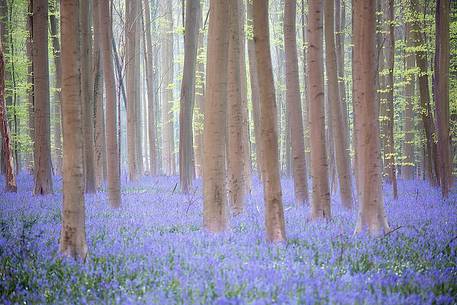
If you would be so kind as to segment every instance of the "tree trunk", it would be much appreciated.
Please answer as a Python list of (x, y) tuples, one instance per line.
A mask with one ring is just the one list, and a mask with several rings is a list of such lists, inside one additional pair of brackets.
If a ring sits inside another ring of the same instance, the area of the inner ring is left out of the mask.
[(334, 0), (325, 0), (325, 49), (326, 67), (328, 83), (329, 104), (331, 116), (331, 120), (333, 136), (334, 149), (336, 165), (340, 190), (341, 201), (343, 206), (348, 209), (352, 208), (353, 203), (352, 192), (352, 182), (350, 168), (349, 153), (349, 149), (347, 141), (347, 126), (344, 121), (344, 109), (338, 85), (337, 57), (335, 43), (334, 10)]
[(197, 54), (197, 41), (199, 28), (200, 0), (186, 0), (186, 10), (184, 46), (184, 63), (182, 84), (181, 88), (180, 127), (179, 156), (180, 184), (181, 190), (186, 193), (192, 185), (192, 181), (195, 176), (194, 154), (193, 145), (193, 135), (192, 122), (195, 97), (196, 68)]
[(243, 126), (241, 82), (240, 59), (240, 50), (241, 44), (239, 20), (239, 0), (232, 0), (229, 5), (230, 12), (229, 27), (228, 73), (228, 79), (227, 94), (228, 98), (227, 117), (228, 136), (227, 139), (227, 173), (229, 200), (229, 204), (232, 210), (235, 215), (242, 213), (244, 209), (245, 183), (244, 168), (246, 166), (244, 157), (246, 147), (243, 141), (244, 133)]
[(322, 6), (320, 0), (309, 0), (309, 23), (308, 32), (309, 42), (308, 57), (310, 104), (310, 122), (311, 144), (311, 164), (312, 186), (312, 197), (311, 216), (313, 219), (324, 218), (328, 219), (331, 218), (330, 196), (328, 177), (328, 168), (325, 139), (324, 91), (323, 78), (323, 39)]
[(300, 95), (299, 76), (296, 35), (296, 0), (285, 0), (284, 13), (284, 39), (286, 62), (286, 98), (288, 106), (288, 114), (290, 122), (292, 155), (293, 155), (292, 163), (294, 182), (295, 202), (298, 207), (308, 202), (308, 190), (306, 172), (306, 166), (304, 142), (303, 125), (302, 111)]
[(229, 35), (226, 27), (229, 22), (229, 1), (211, 0), (210, 5), (211, 9), (210, 14), (208, 38), (208, 50), (206, 87), (204, 117), (205, 117), (204, 128), (204, 153), (205, 159), (203, 173), (204, 201), (204, 225), (207, 230), (211, 232), (220, 232), (226, 230), (228, 225), (228, 218), (226, 198), (226, 185), (225, 181), (226, 171), (225, 167), (226, 119), (227, 89), (227, 72)]
[(106, 120), (106, 141), (108, 196), (110, 205), (116, 208), (120, 206), (121, 202), (120, 187), (119, 161), (118, 138), (116, 124), (116, 96), (114, 70), (112, 58), (112, 28), (110, 14), (110, 5), (111, 1), (101, 1), (99, 4), (100, 30), (100, 39), (102, 52), (103, 66), (103, 78), (105, 86), (106, 106), (105, 114)]
[(452, 180), (452, 165), (451, 160), (449, 118), (450, 120), (449, 95), (449, 63), (450, 59), (449, 30), (449, 1), (445, 0), (437, 0), (436, 5), (436, 17), (435, 21), (436, 31), (436, 44), (434, 80), (435, 81), (434, 92), (436, 111), (436, 121), (438, 141), (438, 152), (439, 180), (443, 197), (448, 198)]
[(356, 149), (357, 153), (358, 189), (360, 195), (358, 219), (355, 232), (360, 232), (366, 229), (372, 235), (383, 233), (389, 230), (385, 214), (382, 190), (382, 175), (380, 151), (380, 138), (372, 135), (379, 135), (378, 105), (375, 99), (376, 77), (376, 59), (375, 54), (376, 48), (375, 41), (376, 35), (375, 0), (353, 0), (353, 86), (354, 108), (356, 118), (355, 125), (357, 136)]
[(13, 158), (9, 128), (7, 120), (7, 110), (5, 100), (5, 66), (3, 48), (1, 41), (0, 44), (0, 127), (1, 143), (2, 163), (4, 163), (5, 171), (5, 192), (16, 192), (17, 190), (16, 179), (13, 166)]
[(260, 98), (260, 109), (261, 147), (265, 148), (262, 152), (263, 179), (265, 208), (265, 219), (267, 239), (272, 242), (280, 242), (286, 239), (281, 187), (279, 171), (278, 142), (276, 120), (276, 107), (274, 85), (272, 68), (269, 37), (268, 1), (260, 0), (253, 0), (253, 14), (254, 36)]
[(42, 31), (48, 28), (48, 0), (33, 0), (32, 34), (33, 40), (33, 53), (32, 58), (33, 62), (34, 84), (34, 147), (35, 181), (34, 194), (39, 195), (53, 194), (52, 170), (50, 146), (50, 109), (49, 78), (48, 55), (48, 31)]
[(62, 225), (59, 251), (64, 255), (85, 261), (88, 251), (86, 242), (85, 225), (83, 162), (83, 122), (82, 115), (80, 65), (81, 55), (79, 51), (79, 10), (77, 2), (69, 0), (62, 0), (61, 7), (62, 28), (61, 32), (62, 46), (62, 94), (63, 124), (63, 196)]

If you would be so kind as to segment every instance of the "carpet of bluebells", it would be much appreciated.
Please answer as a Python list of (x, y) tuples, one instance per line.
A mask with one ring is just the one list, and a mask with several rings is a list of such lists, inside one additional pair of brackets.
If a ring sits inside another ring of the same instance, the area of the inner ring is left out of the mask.
[(201, 183), (188, 196), (179, 192), (177, 177), (146, 177), (136, 183), (123, 183), (123, 207), (115, 211), (108, 206), (104, 191), (86, 197), (86, 218), (87, 238), (90, 254), (85, 264), (60, 257), (58, 253), (58, 241), (61, 221), (62, 187), (61, 180), (56, 178), (54, 185), (57, 194), (43, 197), (32, 197), (32, 177), (21, 174), (18, 178), (19, 193), (15, 194), (0, 193), (0, 304), (255, 304), (457, 304), (457, 193), (452, 193), (449, 199), (444, 202), (438, 190), (431, 188), (425, 181), (399, 182), (399, 200), (392, 200), (389, 187), (385, 187), (386, 209), (393, 232), (377, 238), (353, 234), (357, 213), (344, 211), (335, 194), (333, 200), (333, 219), (328, 222), (309, 222), (309, 207), (297, 208), (292, 203), (293, 188), (291, 179), (283, 179), (283, 193), (288, 241), (284, 244), (272, 245), (265, 242), (262, 186), (255, 180), (245, 214), (232, 218), (230, 232), (215, 236), (202, 230), (202, 206)]

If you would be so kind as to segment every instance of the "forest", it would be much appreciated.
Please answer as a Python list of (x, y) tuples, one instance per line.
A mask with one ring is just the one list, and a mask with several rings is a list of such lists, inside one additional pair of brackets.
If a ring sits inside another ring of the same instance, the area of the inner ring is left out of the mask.
[(457, 0), (0, 0), (0, 304), (450, 304), (457, 302)]

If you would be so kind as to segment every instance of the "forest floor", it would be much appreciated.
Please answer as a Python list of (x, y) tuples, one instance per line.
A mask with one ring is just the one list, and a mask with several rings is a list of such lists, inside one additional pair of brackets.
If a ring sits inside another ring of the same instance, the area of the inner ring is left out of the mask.
[(180, 194), (177, 177), (146, 177), (136, 183), (124, 183), (122, 208), (116, 210), (109, 208), (105, 192), (86, 196), (86, 226), (89, 256), (85, 265), (58, 256), (58, 241), (61, 223), (61, 181), (56, 179), (54, 185), (57, 194), (43, 197), (32, 197), (32, 177), (22, 174), (18, 178), (19, 193), (15, 194), (0, 193), (0, 304), (43, 304), (47, 303), (72, 304), (273, 304), (455, 304), (457, 297), (457, 193), (453, 193), (447, 201), (442, 200), (438, 190), (432, 188), (422, 181), (399, 181), (399, 200), (392, 201), (389, 188), (385, 187), (386, 209), (392, 233), (376, 238), (353, 234), (356, 220), (356, 212), (344, 211), (335, 195), (333, 202), (333, 219), (328, 222), (308, 222), (309, 207), (297, 208), (292, 205), (293, 188), (291, 179), (283, 179), (283, 192), (288, 242), (278, 245), (265, 243), (263, 200), (261, 186), (256, 179), (244, 214), (231, 219), (231, 230), (216, 237), (202, 230), (202, 204), (201, 185), (190, 195)]

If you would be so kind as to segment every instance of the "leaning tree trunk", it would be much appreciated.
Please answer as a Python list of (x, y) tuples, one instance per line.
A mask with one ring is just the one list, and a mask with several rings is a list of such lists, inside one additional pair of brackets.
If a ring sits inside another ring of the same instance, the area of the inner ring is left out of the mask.
[(103, 77), (105, 86), (106, 106), (105, 114), (106, 120), (106, 143), (107, 165), (107, 185), (109, 202), (112, 207), (119, 207), (121, 203), (120, 184), (118, 138), (116, 124), (116, 95), (114, 71), (112, 56), (112, 28), (110, 14), (110, 5), (111, 1), (101, 1), (99, 4), (100, 30), (100, 41), (102, 50), (103, 66)]
[(308, 33), (309, 41), (308, 58), (310, 101), (311, 157), (312, 193), (311, 217), (314, 219), (323, 218), (329, 219), (331, 217), (330, 196), (328, 177), (328, 167), (325, 140), (325, 125), (324, 102), (323, 67), (323, 37), (322, 6), (320, 0), (309, 0), (309, 22)]
[(227, 138), (227, 173), (229, 200), (229, 204), (234, 214), (240, 214), (244, 209), (245, 183), (244, 171), (245, 163), (245, 151), (247, 148), (244, 144), (243, 139), (244, 135), (243, 124), (243, 111), (241, 87), (240, 54), (241, 41), (240, 37), (239, 14), (239, 0), (232, 0), (229, 5), (230, 12), (229, 27), (228, 73), (228, 80), (227, 95), (228, 99), (227, 116), (228, 137)]
[(450, 58), (449, 35), (449, 1), (445, 0), (437, 0), (436, 7), (436, 30), (435, 77), (434, 93), (436, 109), (436, 121), (438, 140), (438, 151), (439, 179), (443, 197), (448, 198), (452, 180), (452, 169), (450, 143), (450, 136), (449, 121), (450, 117), (449, 98), (449, 62)]
[(291, 128), (292, 163), (293, 171), (295, 199), (295, 203), (300, 206), (308, 202), (308, 189), (306, 173), (306, 166), (304, 140), (302, 111), (300, 95), (298, 61), (296, 37), (296, 0), (285, 0), (284, 13), (284, 37), (286, 64), (286, 98), (288, 106), (288, 111)]
[(356, 142), (358, 179), (359, 209), (356, 233), (366, 229), (370, 234), (375, 235), (385, 232), (389, 230), (385, 214), (382, 190), (382, 175), (379, 134), (378, 105), (375, 98), (376, 78), (376, 59), (375, 54), (376, 50), (375, 39), (376, 35), (375, 0), (353, 0), (353, 87), (354, 109), (356, 118), (355, 123), (357, 138)]
[(50, 104), (49, 81), (48, 54), (48, 30), (42, 30), (48, 28), (48, 0), (33, 0), (32, 34), (33, 40), (33, 55), (32, 55), (34, 79), (34, 151), (35, 179), (34, 194), (39, 195), (44, 195), (53, 193), (51, 156), (50, 145)]
[(196, 69), (197, 53), (197, 41), (199, 28), (200, 4), (200, 0), (187, 0), (186, 7), (186, 12), (184, 46), (184, 63), (182, 84), (181, 88), (180, 127), (179, 156), (180, 186), (182, 191), (187, 193), (192, 185), (192, 181), (195, 176), (192, 121), (195, 98)]
[(226, 119), (227, 89), (227, 61), (229, 36), (226, 27), (229, 22), (229, 5), (228, 1), (211, 0), (210, 5), (211, 9), (210, 13), (208, 41), (208, 51), (204, 119), (204, 153), (205, 159), (203, 173), (204, 205), (203, 220), (205, 228), (211, 232), (220, 232), (226, 230), (228, 225), (228, 218), (226, 198), (226, 185), (225, 181), (226, 171), (225, 167)]
[(5, 99), (5, 66), (3, 48), (1, 41), (0, 44), (0, 123), (1, 147), (1, 154), (2, 152), (1, 161), (4, 163), (6, 180), (5, 178), (5, 192), (16, 192), (17, 190), (16, 179), (14, 171), (13, 158), (11, 143), (11, 139), (7, 119), (7, 111)]
[(81, 96), (80, 61), (81, 57), (79, 50), (79, 9), (76, 1), (68, 0), (62, 0), (61, 8), (62, 27), (61, 31), (62, 47), (62, 90), (63, 130), (63, 197), (62, 224), (59, 251), (66, 256), (78, 259), (85, 260), (88, 252), (86, 241), (85, 224), (84, 191), (83, 164), (83, 126)]
[(284, 212), (282, 202), (282, 195), (279, 171), (278, 141), (276, 121), (276, 107), (273, 75), (270, 50), (269, 33), (268, 8), (268, 1), (262, 0), (253, 0), (253, 16), (254, 36), (259, 89), (260, 95), (260, 105), (261, 147), (265, 148), (262, 152), (263, 159), (262, 163), (265, 207), (265, 220), (267, 239), (272, 242), (280, 242), (286, 239), (284, 216)]

